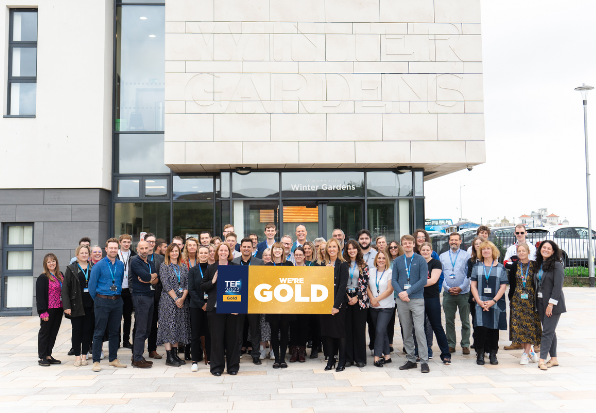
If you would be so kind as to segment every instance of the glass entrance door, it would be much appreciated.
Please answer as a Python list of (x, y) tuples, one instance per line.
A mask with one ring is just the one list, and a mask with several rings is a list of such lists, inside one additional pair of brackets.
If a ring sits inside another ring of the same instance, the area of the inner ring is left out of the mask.
[(323, 221), (326, 232), (324, 236), (327, 239), (331, 237), (334, 229), (338, 228), (344, 231), (346, 240), (356, 238), (356, 233), (363, 228), (363, 205), (362, 201), (334, 201), (326, 204)]
[(312, 241), (320, 236), (320, 224), (319, 226), (321, 210), (320, 205), (315, 201), (283, 201), (283, 226), (280, 235), (290, 235), (294, 241), (296, 240), (295, 231), (296, 226), (300, 224), (305, 225), (307, 232), (307, 240)]

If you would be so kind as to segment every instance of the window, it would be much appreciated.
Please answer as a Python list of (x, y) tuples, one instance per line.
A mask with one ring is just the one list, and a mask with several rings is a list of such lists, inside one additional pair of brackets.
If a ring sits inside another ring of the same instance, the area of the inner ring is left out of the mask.
[(3, 312), (8, 311), (13, 312), (26, 311), (26, 314), (30, 314), (33, 302), (32, 300), (34, 287), (33, 282), (32, 263), (33, 265), (33, 226), (30, 224), (5, 224), (3, 233), (4, 237), (3, 243), (4, 247), (4, 253), (2, 259), (3, 265), (0, 282), (0, 288), (2, 300), (1, 308)]
[(36, 92), (37, 70), (37, 18), (38, 14), (36, 9), (11, 9), (9, 19), (9, 44), (8, 67), (8, 116), (34, 117), (36, 113)]
[(170, 169), (164, 163), (164, 134), (117, 134), (117, 140), (118, 160), (116, 173), (122, 174), (143, 173), (169, 173)]
[(169, 238), (170, 230), (170, 202), (152, 203), (144, 202), (146, 203), (116, 203), (114, 213), (114, 236), (118, 237), (123, 234), (129, 234), (132, 236), (134, 245), (140, 241), (140, 232), (150, 232), (155, 234), (159, 238)]

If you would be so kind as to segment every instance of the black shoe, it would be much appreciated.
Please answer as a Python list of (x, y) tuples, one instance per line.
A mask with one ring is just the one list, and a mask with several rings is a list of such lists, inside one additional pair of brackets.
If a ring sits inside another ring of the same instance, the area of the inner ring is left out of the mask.
[(402, 347), (402, 350), (403, 354), (407, 354), (405, 348), (406, 347)]
[(335, 366), (336, 362), (335, 358), (328, 360), (328, 362), (325, 368), (324, 369), (325, 371), (329, 371), (333, 369)]
[(475, 349), (475, 344), (471, 344), (470, 347), (470, 348)]
[(241, 349), (240, 352), (241, 356), (245, 354), (246, 354), (247, 350), (245, 349)]
[(306, 348), (307, 347), (308, 348), (312, 348), (312, 341), (308, 341), (307, 344)]
[(327, 361), (329, 360), (329, 357), (327, 356), (326, 355), (324, 360)]
[(184, 360), (180, 359), (178, 355), (179, 351), (178, 352), (174, 350), (172, 352), (172, 356), (180, 365), (184, 365), (187, 363)]
[(280, 368), (280, 364), (277, 362), (275, 362), (272, 367), (275, 369), (279, 369)]
[(234, 376), (238, 374), (238, 372), (236, 371), (231, 371), (233, 372), (229, 372), (229, 374)]
[(390, 354), (394, 352), (394, 348), (392, 347), (390, 347)]
[(489, 361), (491, 365), (498, 365), (498, 359), (497, 361), (496, 351), (492, 350), (489, 355)]
[(476, 360), (477, 365), (484, 365), (485, 363), (484, 359), (485, 355), (484, 349), (480, 348), (478, 348), (476, 349), (477, 353), (477, 362)]
[(261, 365), (262, 363), (259, 357), (257, 356), (253, 356), (253, 364), (257, 365)]
[(221, 373), (217, 372), (214, 372), (210, 374), (212, 374), (212, 375), (220, 377), (218, 376), (221, 376)]
[(429, 373), (430, 371), (429, 367), (427, 363), (422, 363), (421, 366), (421, 372), (424, 373)]
[(390, 358), (388, 359), (384, 359), (384, 364), (392, 363), (392, 359)]
[(53, 358), (51, 355), (49, 359), (46, 360), (48, 360), (50, 364), (61, 364), (61, 361)]
[(345, 365), (341, 366), (342, 365), (338, 365), (337, 369), (336, 367), (336, 372), (341, 372), (345, 370)]
[(379, 359), (379, 360), (374, 362), (374, 366), (377, 367), (383, 368), (382, 367), (384, 366), (384, 362), (382, 361), (385, 359)]
[(51, 364), (49, 360), (47, 358), (45, 359), (39, 359), (38, 364), (41, 366), (47, 367)]
[(348, 361), (346, 361), (344, 365), (344, 367), (349, 368), (347, 367), (352, 367), (353, 365), (353, 363)]
[(411, 362), (412, 361), (407, 361), (405, 364), (399, 367), (400, 370), (404, 370), (413, 369), (417, 368), (417, 363)]
[(69, 356), (73, 356), (74, 354), (74, 350), (72, 347), (67, 354)]
[(280, 364), (280, 368), (288, 368), (288, 366), (285, 362), (281, 362)]
[(356, 363), (356, 365), (358, 368), (362, 368), (366, 366), (366, 363)]
[(312, 348), (311, 352), (310, 359), (317, 359), (318, 357), (318, 351), (314, 348)]
[(126, 348), (133, 350), (131, 349), (133, 349), (133, 345), (129, 342), (124, 342), (123, 347)]
[(323, 352), (322, 344), (321, 346), (320, 344), (317, 348), (317, 352), (319, 353)]
[(174, 356), (175, 352), (175, 350), (166, 350), (166, 363), (164, 363), (168, 366), (176, 367), (180, 367), (180, 363), (178, 361)]

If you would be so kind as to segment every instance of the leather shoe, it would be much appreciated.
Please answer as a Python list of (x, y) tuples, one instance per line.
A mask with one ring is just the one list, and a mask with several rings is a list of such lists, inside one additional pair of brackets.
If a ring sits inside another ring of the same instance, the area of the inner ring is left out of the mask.
[(344, 365), (344, 367), (352, 367), (353, 365), (353, 363), (348, 361), (346, 361)]
[(512, 341), (512, 344), (508, 346), (504, 346), (504, 350), (514, 350), (521, 349), (523, 348), (521, 344), (522, 343), (513, 343)]
[(358, 368), (362, 368), (366, 366), (366, 363), (362, 363), (358, 362), (360, 363), (356, 363), (356, 365)]
[(141, 361), (136, 361), (132, 363), (132, 366), (135, 368), (151, 368), (152, 366), (152, 364), (150, 364), (143, 360), (139, 360)]
[(158, 359), (162, 359), (163, 356), (159, 354), (155, 351), (151, 351), (149, 354), (149, 358)]
[(451, 353), (455, 353), (455, 348), (451, 347), (449, 347), (449, 352)]
[(253, 364), (257, 365), (261, 365), (262, 363), (259, 357), (253, 357)]
[(231, 371), (233, 372), (229, 372), (229, 374), (234, 376), (238, 374), (238, 372), (236, 371)]
[(54, 356), (50, 356), (50, 358), (48, 360), (50, 364), (61, 364), (61, 361), (54, 358), (52, 357)]
[(430, 371), (429, 367), (427, 363), (422, 363), (421, 366), (421, 372), (424, 373), (429, 373)]
[(73, 356), (74, 354), (74, 350), (72, 347), (67, 354), (69, 356)]
[(212, 375), (217, 376), (221, 376), (221, 373), (217, 372), (213, 372)]
[(413, 369), (417, 368), (417, 363), (411, 362), (412, 361), (407, 361), (405, 364), (399, 367), (400, 370), (404, 370)]
[(464, 347), (463, 346), (462, 351), (464, 355), (469, 355), (470, 353), (470, 348), (468, 347)]
[(122, 346), (125, 348), (132, 349), (133, 349), (133, 345), (129, 342), (124, 342)]

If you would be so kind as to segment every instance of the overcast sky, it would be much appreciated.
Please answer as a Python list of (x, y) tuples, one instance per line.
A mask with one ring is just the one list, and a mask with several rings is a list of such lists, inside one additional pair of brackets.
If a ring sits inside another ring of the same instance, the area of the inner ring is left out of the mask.
[[(428, 181), (425, 187), (427, 218), (451, 218), (455, 221), (459, 216), (459, 184), (466, 185), (462, 190), (463, 216), (478, 223), (506, 216), (509, 220), (542, 207), (575, 225), (587, 226), (587, 215), (582, 101), (580, 93), (572, 90), (583, 83), (596, 87), (596, 26), (593, 18), (596, 13), (596, 0), (568, 0), (564, 2), (549, 0), (482, 0), (482, 20), (486, 148), (486, 163), (476, 167), (470, 172), (466, 170)], [(591, 131), (590, 150), (592, 180), (591, 185), (593, 230), (596, 226), (596, 204), (596, 91), (588, 95), (588, 127)]]

